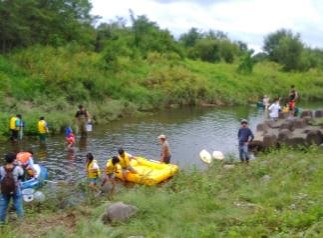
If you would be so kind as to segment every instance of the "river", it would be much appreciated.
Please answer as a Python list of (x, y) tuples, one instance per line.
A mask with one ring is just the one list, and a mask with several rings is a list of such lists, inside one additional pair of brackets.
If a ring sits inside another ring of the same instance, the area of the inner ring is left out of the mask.
[(240, 125), (240, 121), (243, 117), (248, 120), (251, 128), (254, 131), (257, 124), (264, 120), (264, 111), (255, 107), (243, 107), (215, 108), (187, 108), (167, 110), (148, 115), (137, 117), (129, 117), (103, 125), (94, 126), (94, 131), (90, 133), (86, 139), (81, 139), (77, 136), (77, 142), (73, 153), (67, 151), (64, 136), (65, 135), (49, 137), (46, 146), (40, 146), (36, 139), (25, 138), (24, 141), (17, 146), (13, 146), (10, 142), (1, 144), (0, 151), (3, 154), (9, 151), (15, 151), (23, 149), (32, 149), (35, 154), (35, 161), (43, 164), (48, 168), (51, 179), (60, 180), (64, 180), (68, 182), (74, 182), (85, 177), (85, 155), (89, 152), (93, 153), (102, 170), (108, 157), (116, 155), (118, 147), (123, 146), (126, 151), (134, 155), (140, 155), (152, 159), (159, 159), (160, 148), (158, 135), (163, 134), (167, 135), (172, 152), (172, 158), (171, 162), (177, 164), (182, 168), (194, 165), (200, 168), (206, 167), (199, 158), (199, 152), (203, 149), (210, 151), (218, 150), (227, 155), (230, 154), (237, 155), (237, 132)]

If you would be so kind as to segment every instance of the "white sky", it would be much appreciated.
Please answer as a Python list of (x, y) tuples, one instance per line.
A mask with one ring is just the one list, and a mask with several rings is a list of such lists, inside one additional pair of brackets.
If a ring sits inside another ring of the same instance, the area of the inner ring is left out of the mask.
[(290, 29), (295, 33), (300, 33), (302, 39), (305, 44), (311, 47), (318, 47), (323, 48), (323, 0), (212, 0), (126, 0), (92, 0), (93, 7), (92, 14), (101, 16), (103, 18), (99, 21), (108, 22), (118, 16), (128, 19), (130, 8), (137, 15), (146, 15), (150, 20), (155, 22), (163, 29), (167, 28), (171, 31), (173, 35), (178, 36), (193, 27), (206, 31), (210, 29), (223, 31), (227, 33), (231, 39), (244, 41), (257, 52), (261, 50), (263, 43), (264, 36), (279, 29), (284, 28)]

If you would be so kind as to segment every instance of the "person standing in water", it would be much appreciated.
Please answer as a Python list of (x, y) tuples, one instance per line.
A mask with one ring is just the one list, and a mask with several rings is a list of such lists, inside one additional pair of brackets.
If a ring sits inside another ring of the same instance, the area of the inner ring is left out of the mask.
[(238, 132), (239, 150), (239, 156), (242, 163), (244, 162), (248, 163), (250, 159), (249, 154), (248, 144), (254, 139), (254, 136), (251, 130), (248, 126), (248, 121), (244, 119), (241, 122), (241, 126)]
[(80, 135), (82, 136), (86, 136), (87, 134), (86, 129), (86, 125), (89, 120), (89, 113), (87, 111), (83, 106), (84, 105), (79, 105), (79, 110), (76, 112), (75, 117), (77, 122), (78, 128), (78, 133), (82, 134)]
[(171, 155), (169, 144), (167, 140), (166, 141), (166, 136), (164, 135), (160, 135), (159, 137), (158, 135), (158, 139), (160, 140), (161, 145), (161, 149), (160, 162), (167, 164), (169, 164), (170, 163)]
[(39, 139), (41, 143), (45, 143), (46, 141), (47, 135), (49, 131), (48, 128), (47, 122), (46, 122), (44, 117), (42, 115), (39, 119), (38, 123), (38, 127)]

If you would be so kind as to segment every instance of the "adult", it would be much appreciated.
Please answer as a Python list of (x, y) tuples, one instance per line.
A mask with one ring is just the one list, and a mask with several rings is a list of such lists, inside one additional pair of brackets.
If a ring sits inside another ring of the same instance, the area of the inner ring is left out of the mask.
[(33, 153), (34, 152), (30, 150), (28, 151), (19, 152), (16, 156), (16, 164), (17, 164), (23, 168), (27, 173), (30, 177), (36, 176), (37, 174), (37, 172), (34, 167)]
[(271, 119), (276, 121), (277, 120), (279, 116), (279, 112), (281, 109), (279, 101), (279, 98), (276, 98), (269, 108), (268, 107), (270, 114), (269, 112), (269, 117), (270, 115)]
[(170, 163), (171, 155), (171, 153), (168, 141), (166, 140), (166, 136), (164, 135), (160, 135), (159, 137), (158, 135), (158, 139), (160, 140), (161, 147), (160, 162), (168, 164)]
[(75, 116), (77, 123), (79, 132), (81, 135), (82, 136), (86, 136), (87, 132), (86, 131), (86, 125), (89, 119), (89, 114), (86, 109), (82, 106), (84, 105), (79, 105), (79, 109), (76, 113)]
[(13, 205), (19, 218), (22, 219), (24, 215), (21, 189), (19, 184), (24, 172), (22, 168), (14, 165), (14, 162), (16, 157), (14, 153), (10, 153), (5, 156), (6, 165), (0, 167), (0, 182), (1, 186), (0, 203), (0, 223), (5, 223), (6, 219), (7, 210), (11, 199), (13, 200)]
[(297, 101), (299, 97), (298, 93), (295, 88), (295, 85), (291, 85), (291, 89), (290, 89), (288, 97), (289, 101), (293, 101), (295, 102)]
[(49, 131), (47, 122), (46, 122), (44, 117), (42, 115), (39, 119), (38, 123), (38, 127), (39, 139), (41, 143), (42, 143), (46, 142), (47, 135)]
[(241, 122), (241, 126), (238, 132), (239, 150), (239, 154), (240, 160), (242, 163), (244, 162), (248, 163), (250, 158), (249, 156), (249, 152), (248, 145), (254, 138), (254, 136), (252, 132), (248, 126), (248, 121), (244, 119)]
[(100, 177), (100, 169), (98, 165), (96, 160), (94, 160), (92, 153), (88, 153), (86, 156), (86, 164), (87, 176), (89, 184), (90, 187), (94, 188), (97, 186), (99, 177)]
[(267, 110), (270, 104), (270, 98), (266, 95), (264, 95), (263, 100), (263, 104), (265, 108), (265, 110)]
[(119, 163), (122, 169), (122, 172), (123, 180), (126, 181), (127, 174), (130, 172), (135, 174), (138, 172), (130, 165), (130, 161), (133, 159), (138, 160), (135, 157), (130, 154), (125, 152), (123, 148), (119, 148), (118, 151), (119, 157), (118, 155), (119, 161)]
[(23, 117), (19, 114), (15, 115), (17, 116), (13, 116), (10, 118), (9, 127), (11, 134), (10, 139), (13, 141), (17, 141), (19, 136), (19, 132), (22, 128), (22, 121), (21, 118)]

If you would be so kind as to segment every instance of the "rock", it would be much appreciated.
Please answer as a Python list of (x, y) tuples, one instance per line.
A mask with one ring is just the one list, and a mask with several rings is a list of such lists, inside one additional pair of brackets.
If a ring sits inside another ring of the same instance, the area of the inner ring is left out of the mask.
[(293, 147), (302, 146), (306, 145), (306, 139), (307, 135), (303, 133), (302, 134), (294, 133), (284, 142), (288, 145)]
[(320, 145), (323, 141), (322, 138), (322, 134), (320, 130), (312, 130), (307, 133), (306, 142), (308, 145), (312, 145), (312, 144), (316, 145)]
[(266, 131), (270, 128), (269, 127), (268, 125), (264, 123), (261, 123), (257, 125), (256, 131), (258, 132), (263, 131), (261, 132)]
[(264, 121), (264, 123), (267, 127), (272, 128), (275, 122), (276, 121), (271, 120), (268, 120)]
[(287, 129), (283, 129), (279, 132), (278, 139), (279, 142), (283, 142), (284, 143), (292, 134), (293, 133), (289, 130)]
[(297, 129), (304, 128), (305, 128), (307, 124), (306, 122), (307, 121), (302, 118), (300, 118), (293, 121), (293, 128)]
[(279, 112), (279, 117), (277, 118), (282, 119), (287, 119), (289, 117), (289, 113), (287, 112)]
[(273, 147), (277, 145), (277, 136), (274, 134), (268, 134), (264, 135), (264, 137), (263, 144), (265, 148)]
[(323, 116), (323, 110), (319, 110), (315, 111), (314, 115), (316, 119), (317, 118), (322, 118)]
[(267, 181), (266, 182), (271, 180), (271, 176), (267, 175), (265, 175), (261, 178), (263, 181)]
[(287, 120), (283, 122), (280, 128), (281, 129), (287, 129), (291, 131), (294, 129), (294, 121), (290, 120)]
[(231, 164), (226, 164), (222, 167), (227, 170), (231, 170), (231, 169), (235, 168), (235, 165)]
[(104, 224), (106, 224), (116, 222), (124, 222), (137, 213), (138, 209), (137, 207), (130, 205), (125, 204), (122, 202), (116, 202), (118, 203), (114, 203), (109, 206), (106, 211), (103, 215), (101, 219)]
[(313, 118), (313, 111), (309, 110), (303, 110), (300, 116), (301, 118), (308, 117)]

